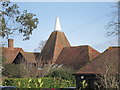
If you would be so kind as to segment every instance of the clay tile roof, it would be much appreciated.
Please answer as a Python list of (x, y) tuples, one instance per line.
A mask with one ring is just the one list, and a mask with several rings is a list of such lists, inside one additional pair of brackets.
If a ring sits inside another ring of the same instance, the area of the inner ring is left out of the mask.
[(36, 62), (35, 58), (35, 54), (31, 52), (27, 52), (21, 51), (20, 52), (28, 63), (35, 63)]
[(41, 59), (44, 63), (44, 61), (48, 61), (55, 62), (60, 53), (64, 46), (65, 47), (69, 47), (70, 45), (66, 37), (63, 32), (55, 31), (53, 32), (52, 32), (44, 47), (42, 51), (41, 52), (41, 56), (40, 54), (41, 58)]
[(81, 67), (87, 63), (91, 60), (99, 55), (100, 55), (100, 53), (89, 46), (87, 45), (83, 46), (71, 47), (67, 47), (63, 48), (63, 49), (60, 54), (58, 58), (57, 59), (56, 64), (62, 64), (66, 66), (71, 67), (76, 70), (80, 69), (80, 67)]
[(119, 50), (120, 52), (120, 47), (111, 47), (109, 48), (100, 55), (90, 62), (83, 67), (78, 70), (75, 74), (94, 74), (105, 73), (107, 68), (110, 66), (113, 67), (108, 71), (111, 73), (115, 73), (119, 72), (120, 74), (120, 60), (118, 56), (120, 56)]
[(22, 48), (14, 48), (2, 47), (2, 55), (6, 58), (6, 62), (4, 63), (12, 63), (13, 61), (16, 57), (20, 51), (23, 51)]
[(39, 60), (39, 57), (41, 53), (37, 52), (34, 52), (35, 59), (36, 61)]

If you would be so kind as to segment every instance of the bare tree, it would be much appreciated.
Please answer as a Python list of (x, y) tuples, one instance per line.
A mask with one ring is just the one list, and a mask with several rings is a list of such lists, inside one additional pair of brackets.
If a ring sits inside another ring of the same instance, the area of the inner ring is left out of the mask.
[(118, 65), (115, 63), (118, 63), (114, 60), (106, 59), (108, 60), (105, 60), (103, 64), (104, 64), (105, 68), (105, 72), (101, 74), (97, 75), (97, 82), (94, 83), (97, 85), (97, 89), (101, 90), (102, 89), (112, 89), (119, 90), (120, 89), (119, 82), (120, 84), (120, 79), (118, 71)]
[(42, 76), (43, 77), (49, 75), (47, 74), (51, 73), (56, 70), (60, 68), (62, 65), (54, 64), (49, 63), (47, 64), (46, 64), (38, 68), (40, 71), (41, 69), (40, 76)]
[(43, 41), (44, 40), (40, 41), (40, 42), (37, 48), (34, 49), (35, 52), (41, 52), (43, 48), (46, 43), (47, 40)]
[(107, 32), (107, 36), (109, 36), (114, 35), (112, 36), (120, 35), (120, 22), (119, 17), (120, 19), (119, 15), (120, 17), (120, 1), (118, 1), (114, 7), (115, 10), (114, 11), (112, 16), (111, 14), (112, 18), (111, 20), (106, 27), (109, 31)]

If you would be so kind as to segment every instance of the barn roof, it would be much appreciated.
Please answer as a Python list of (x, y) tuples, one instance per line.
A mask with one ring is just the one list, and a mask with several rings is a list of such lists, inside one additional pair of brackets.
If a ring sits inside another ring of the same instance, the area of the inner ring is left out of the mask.
[(6, 47), (2, 47), (2, 54), (5, 58), (6, 59), (5, 63), (12, 63), (13, 61), (21, 50), (22, 51), (24, 50), (21, 48), (12, 48)]
[(50, 61), (53, 63), (55, 62), (60, 53), (64, 46), (65, 47), (70, 47), (70, 45), (64, 33), (63, 32), (55, 31), (53, 32), (52, 32), (44, 47), (43, 50), (42, 49), (40, 56), (42, 57), (40, 57), (43, 62)]
[(111, 69), (109, 69), (109, 72), (113, 73), (117, 72), (115, 73), (119, 72), (120, 74), (120, 71), (117, 70), (120, 70), (120, 64), (119, 66), (120, 62), (119, 56), (120, 56), (119, 50), (120, 52), (120, 47), (110, 47), (100, 55), (93, 60), (89, 63), (87, 64), (83, 67), (78, 70), (75, 74), (96, 74), (105, 73), (108, 68), (111, 67)]
[(56, 62), (56, 64), (62, 64), (66, 66), (71, 67), (76, 70), (77, 70), (84, 65), (94, 58), (98, 56), (100, 53), (91, 47), (87, 45), (83, 46), (79, 46), (73, 47), (67, 47), (63, 48), (63, 49), (60, 54)]
[(21, 53), (22, 55), (28, 63), (35, 63), (36, 62), (36, 58), (39, 53), (28, 52), (24, 52), (22, 48), (12, 48), (6, 47), (2, 47), (2, 54), (5, 58), (6, 59), (5, 63), (7, 64), (8, 63), (12, 63), (15, 59), (17, 56), (18, 55)]
[(32, 52), (28, 52), (20, 51), (20, 52), (28, 63), (36, 63), (35, 57), (36, 57), (34, 53)]

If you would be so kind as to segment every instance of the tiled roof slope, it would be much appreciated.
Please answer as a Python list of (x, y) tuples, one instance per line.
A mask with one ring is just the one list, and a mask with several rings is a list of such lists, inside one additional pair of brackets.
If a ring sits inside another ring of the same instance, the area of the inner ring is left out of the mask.
[(20, 51), (23, 51), (22, 48), (14, 48), (2, 47), (2, 54), (6, 59), (5, 63), (7, 64), (8, 63), (12, 63), (13, 61), (16, 57)]
[(80, 67), (81, 67), (87, 63), (91, 60), (99, 55), (100, 55), (100, 53), (89, 46), (87, 45), (83, 46), (71, 47), (67, 47), (63, 48), (63, 49), (60, 54), (56, 62), (56, 64), (62, 64), (66, 66), (71, 67), (76, 70), (80, 69)]
[(64, 33), (63, 32), (56, 31), (52, 32), (52, 33), (46, 43), (42, 51), (41, 52), (40, 56), (42, 57), (40, 57), (42, 62), (46, 62), (49, 61), (53, 63), (55, 62), (60, 53), (64, 46), (65, 47), (70, 47), (70, 44), (67, 39)]
[(2, 50), (2, 54), (5, 58), (6, 59), (5, 63), (8, 64), (9, 63), (13, 63), (15, 59), (16, 61), (16, 58), (19, 58), (17, 56), (20, 54), (22, 54), (23, 58), (28, 62), (26, 63), (34, 63), (37, 61), (35, 60), (36, 54), (35, 53), (29, 52), (24, 52), (22, 48), (15, 48), (3, 47)]
[(20, 52), (28, 63), (36, 63), (35, 56), (35, 54), (31, 52), (26, 52), (22, 51)]
[(105, 73), (109, 66), (112, 67), (109, 71), (109, 73), (114, 73), (119, 72), (120, 74), (120, 58), (119, 57), (120, 55), (119, 50), (120, 52), (120, 47), (111, 47), (109, 48), (104, 52), (89, 63), (77, 71), (75, 74), (94, 74)]

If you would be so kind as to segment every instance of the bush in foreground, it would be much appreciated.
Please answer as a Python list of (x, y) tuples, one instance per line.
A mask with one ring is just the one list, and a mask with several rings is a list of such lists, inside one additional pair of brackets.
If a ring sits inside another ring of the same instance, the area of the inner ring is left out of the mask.
[(3, 83), (4, 86), (15, 86), (19, 88), (62, 88), (71, 87), (75, 87), (75, 83), (71, 81), (67, 80), (65, 80), (58, 78), (53, 78), (43, 77), (41, 78), (16, 78), (12, 79), (8, 78), (10, 79), (5, 79)]
[(68, 80), (73, 80), (71, 81), (75, 82), (75, 76), (73, 75), (74, 71), (72, 68), (65, 67), (61, 67), (57, 69), (52, 72), (48, 72), (50, 73), (46, 76), (49, 77), (54, 77), (63, 79)]

